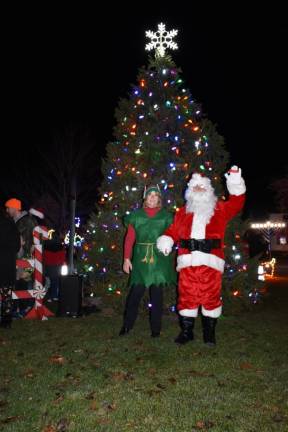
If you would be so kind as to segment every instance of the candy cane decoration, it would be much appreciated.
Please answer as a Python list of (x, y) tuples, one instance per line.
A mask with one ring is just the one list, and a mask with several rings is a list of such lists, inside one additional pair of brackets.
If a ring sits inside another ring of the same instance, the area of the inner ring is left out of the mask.
[(33, 231), (34, 252), (35, 264), (34, 284), (34, 288), (36, 291), (39, 290), (43, 290), (43, 249), (42, 240), (47, 240), (48, 238), (48, 231), (46, 227), (44, 226), (36, 226)]
[(34, 280), (33, 297), (35, 298), (35, 302), (34, 306), (24, 318), (31, 319), (36, 318), (45, 319), (49, 316), (55, 315), (43, 305), (43, 300), (46, 294), (46, 290), (43, 285), (43, 248), (42, 241), (48, 239), (48, 229), (44, 226), (36, 226), (33, 231), (34, 253)]
[[(34, 281), (34, 288), (31, 290), (22, 290), (12, 291), (12, 300), (23, 299), (34, 299), (35, 301), (33, 307), (29, 313), (23, 318), (28, 319), (40, 319), (45, 320), (49, 316), (54, 316), (54, 314), (46, 308), (43, 304), (43, 300), (46, 294), (46, 290), (43, 286), (43, 248), (41, 244), (41, 235), (43, 231), (44, 233), (43, 238), (47, 238), (48, 234), (46, 227), (37, 226), (33, 234), (34, 244), (37, 244), (37, 253), (38, 258), (37, 268), (38, 268), (37, 272), (38, 277)], [(25, 269), (30, 268), (30, 269), (35, 268), (36, 263), (36, 253), (35, 258), (29, 259), (16, 259), (16, 267)], [(36, 268), (33, 274), (36, 275)], [(38, 247), (41, 246), (41, 251)], [(41, 252), (41, 256), (40, 256), (39, 252)]]

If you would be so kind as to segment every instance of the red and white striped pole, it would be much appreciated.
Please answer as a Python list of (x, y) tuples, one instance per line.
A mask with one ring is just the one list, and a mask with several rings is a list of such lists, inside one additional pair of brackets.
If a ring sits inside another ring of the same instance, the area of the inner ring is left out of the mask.
[(43, 290), (43, 249), (42, 240), (47, 240), (48, 238), (48, 231), (46, 227), (44, 226), (36, 226), (33, 231), (34, 251), (35, 266), (34, 281), (34, 289), (37, 290)]
[(50, 311), (43, 305), (43, 301), (46, 293), (46, 290), (43, 285), (44, 276), (43, 273), (43, 246), (42, 241), (48, 239), (48, 231), (47, 227), (43, 226), (36, 226), (33, 231), (34, 253), (34, 280), (33, 297), (35, 298), (35, 302), (34, 306), (25, 317), (27, 319), (47, 319), (48, 316), (54, 316), (54, 314)]

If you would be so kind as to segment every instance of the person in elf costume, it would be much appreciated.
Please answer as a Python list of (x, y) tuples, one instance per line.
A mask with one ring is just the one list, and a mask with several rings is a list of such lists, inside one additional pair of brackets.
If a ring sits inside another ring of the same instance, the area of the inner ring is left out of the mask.
[(125, 217), (124, 222), (127, 228), (127, 232), (124, 244), (124, 256), (123, 269), (125, 273), (130, 274), (129, 284), (130, 290), (126, 302), (123, 325), (119, 334), (121, 336), (127, 334), (133, 327), (137, 317), (139, 305), (146, 289), (149, 289), (150, 299), (150, 318), (151, 336), (156, 337), (160, 336), (163, 301), (163, 285), (176, 285), (176, 275), (172, 256), (165, 256), (156, 249), (156, 240), (171, 224), (174, 216), (162, 207), (161, 192), (159, 186), (153, 186), (145, 187), (143, 208), (137, 210)]
[(227, 188), (230, 195), (228, 201), (218, 201), (209, 178), (203, 176), (197, 173), (193, 174), (185, 193), (186, 205), (177, 212), (173, 222), (157, 241), (157, 249), (167, 256), (171, 251), (174, 243), (178, 244), (177, 270), (179, 274), (178, 293), (178, 302), (177, 307), (179, 316), (181, 331), (175, 341), (179, 344), (184, 344), (194, 339), (193, 330), (199, 307), (201, 305), (203, 334), (204, 343), (210, 346), (216, 345), (215, 330), (217, 320), (222, 311), (221, 293), (222, 275), (224, 268), (224, 236), (227, 223), (242, 210), (244, 204), (246, 187), (239, 168), (235, 165), (225, 174), (227, 181)]

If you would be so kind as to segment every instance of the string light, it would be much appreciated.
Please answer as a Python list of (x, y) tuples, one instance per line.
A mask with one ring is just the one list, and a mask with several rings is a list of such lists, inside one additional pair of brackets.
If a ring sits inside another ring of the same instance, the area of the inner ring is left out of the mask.
[[(157, 78), (157, 72), (147, 72), (139, 81), (138, 87), (133, 88), (131, 96), (133, 99), (128, 108), (132, 114), (122, 116), (118, 125), (122, 128), (119, 133), (120, 140), (112, 143), (122, 147), (114, 148), (122, 157), (113, 158), (113, 166), (106, 177), (107, 184), (110, 185), (121, 176), (125, 182), (117, 193), (105, 192), (100, 199), (101, 203), (112, 209), (112, 221), (109, 221), (109, 225), (100, 225), (100, 229), (104, 234), (108, 233), (107, 238), (113, 230), (122, 230), (120, 219), (124, 213), (127, 215), (141, 207), (139, 198), (143, 183), (147, 183), (146, 179), (154, 178), (161, 185), (164, 201), (177, 212), (180, 210), (171, 196), (179, 192), (179, 186), (184, 177), (188, 179), (190, 171), (195, 168), (205, 172), (212, 171), (212, 163), (207, 158), (208, 137), (202, 134), (199, 117), (202, 111), (193, 107), (194, 102), (186, 88), (182, 88), (183, 80), (178, 77), (178, 71), (174, 69), (164, 68), (160, 72), (160, 78)], [(105, 265), (99, 258), (99, 263), (93, 262), (93, 266), (87, 267), (92, 269), (103, 277), (110, 273), (112, 266), (110, 265), (119, 250), (118, 238), (111, 237), (116, 243), (109, 243), (105, 249), (97, 244), (97, 252), (102, 253), (105, 260)], [(232, 250), (233, 267), (228, 269), (231, 279), (240, 271), (246, 271), (248, 267), (240, 263), (241, 255), (234, 244)], [(168, 149), (173, 160), (162, 164), (163, 172), (159, 172), (155, 161), (161, 160), (162, 155), (168, 157)], [(155, 163), (151, 168), (147, 167), (146, 155), (153, 143), (155, 148), (151, 158)], [(113, 294), (121, 295), (121, 290), (109, 283), (108, 291)], [(94, 247), (91, 242), (82, 249), (87, 251)], [(241, 294), (238, 289), (231, 293), (236, 297)], [(157, 98), (158, 89), (162, 92), (164, 98)], [(179, 171), (179, 184), (174, 173)], [(156, 128), (152, 127), (148, 120), (155, 122)], [(173, 85), (176, 91), (176, 84), (178, 93), (173, 95)], [(136, 203), (129, 204), (134, 195)], [(163, 173), (166, 179), (158, 178)], [(220, 180), (217, 176), (213, 176), (215, 181)], [(117, 206), (115, 212), (114, 201), (117, 201)], [(172, 116), (174, 117), (175, 125), (171, 122)], [(95, 234), (95, 229), (88, 234)], [(155, 82), (150, 86), (152, 78)], [(113, 204), (108, 203), (114, 198)], [(130, 211), (125, 209), (125, 203)], [(143, 136), (143, 142), (139, 141)], [(189, 160), (189, 164), (184, 160)], [(177, 191), (173, 191), (174, 187)]]
[(262, 263), (264, 274), (265, 272), (265, 278), (269, 277), (272, 278), (274, 277), (276, 261), (276, 258), (273, 257), (270, 261), (264, 262)]
[(264, 223), (252, 223), (251, 226), (252, 229), (272, 228), (285, 228), (286, 226), (286, 224), (281, 222), (276, 222), (276, 223), (268, 221)]

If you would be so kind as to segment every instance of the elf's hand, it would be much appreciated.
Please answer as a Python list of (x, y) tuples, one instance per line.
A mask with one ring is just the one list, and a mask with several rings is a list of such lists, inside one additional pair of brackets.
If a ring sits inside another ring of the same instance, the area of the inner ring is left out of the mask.
[(123, 267), (123, 271), (128, 274), (130, 273), (131, 270), (132, 272), (132, 264), (129, 258), (125, 258), (124, 260)]

